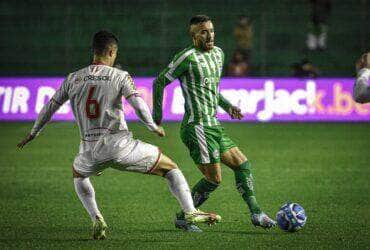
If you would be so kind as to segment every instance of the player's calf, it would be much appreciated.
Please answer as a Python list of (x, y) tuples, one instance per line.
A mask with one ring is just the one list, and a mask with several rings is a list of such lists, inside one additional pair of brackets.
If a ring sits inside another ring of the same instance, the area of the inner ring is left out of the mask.
[(201, 178), (203, 179), (199, 180), (193, 188), (192, 191), (192, 195), (195, 207), (197, 208), (201, 206), (210, 196), (210, 194), (218, 188), (219, 184), (219, 183), (212, 182), (206, 179), (207, 178)]
[[(205, 223), (212, 224), (220, 221), (222, 219), (219, 215), (212, 213), (206, 213), (195, 209), (193, 201), (188, 184), (184, 176), (180, 170), (174, 162), (166, 156), (162, 154), (160, 158), (159, 162), (156, 168), (153, 172), (156, 174), (164, 176), (167, 179), (169, 188), (171, 192), (179, 202), (183, 212), (184, 216), (184, 222), (187, 227), (185, 228), (190, 228), (192, 224), (197, 223)], [(176, 226), (179, 224), (175, 222)]]
[(234, 170), (236, 186), (237, 189), (241, 195), (243, 199), (247, 204), (252, 215), (253, 214), (260, 214), (261, 210), (259, 206), (255, 197), (254, 189), (253, 178), (250, 167), (250, 162), (246, 161), (237, 168), (233, 169)]
[(89, 178), (77, 177), (75, 176), (81, 176), (76, 171), (72, 171), (74, 172), (74, 182), (75, 190), (79, 198), (86, 210), (89, 214), (93, 222), (93, 239), (101, 240), (106, 238), (105, 232), (107, 228), (107, 225), (104, 220), (102, 215), (98, 208), (95, 198), (95, 192)]
[(221, 170), (220, 164), (216, 163), (217, 164), (202, 164), (197, 167), (201, 170), (201, 171), (205, 177), (198, 181), (194, 187), (192, 189), (192, 195), (194, 202), (195, 207), (197, 208), (201, 206), (209, 197), (212, 192), (215, 191), (220, 184), (222, 179)]
[(173, 194), (180, 204), (180, 205), (185, 213), (192, 212), (196, 210), (193, 204), (193, 202), (188, 184), (184, 176), (177, 166), (170, 158), (163, 154), (162, 153), (156, 166), (151, 173), (157, 175), (162, 176), (167, 179), (170, 192)]

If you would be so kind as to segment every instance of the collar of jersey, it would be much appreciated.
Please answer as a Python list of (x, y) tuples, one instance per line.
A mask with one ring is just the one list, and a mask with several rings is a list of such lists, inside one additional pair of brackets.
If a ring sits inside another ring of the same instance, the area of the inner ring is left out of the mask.
[(103, 63), (98, 61), (94, 61), (93, 63), (92, 61), (92, 65), (103, 65), (107, 66), (107, 65)]

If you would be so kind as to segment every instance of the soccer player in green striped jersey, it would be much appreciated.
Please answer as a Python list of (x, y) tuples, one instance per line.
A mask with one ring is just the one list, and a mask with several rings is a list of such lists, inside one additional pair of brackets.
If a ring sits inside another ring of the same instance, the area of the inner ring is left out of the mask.
[[(194, 43), (176, 55), (172, 61), (159, 75), (153, 83), (153, 116), (156, 123), (160, 125), (162, 117), (163, 88), (176, 79), (180, 80), (182, 91), (185, 101), (185, 113), (181, 128), (181, 138), (184, 144), (188, 147), (190, 155), (204, 176), (192, 189), (192, 196), (196, 207), (200, 206), (208, 199), (210, 195), (219, 185), (221, 181), (221, 162), (234, 171), (237, 189), (248, 206), (251, 213), (251, 220), (254, 225), (269, 229), (277, 224), (263, 212), (257, 202), (254, 191), (250, 164), (246, 157), (228, 136), (221, 125), (216, 116), (218, 106), (222, 107), (233, 119), (243, 119), (240, 109), (230, 104), (219, 92), (219, 83), (224, 62), (224, 54), (222, 50), (214, 45), (214, 30), (212, 22), (208, 16), (198, 15), (191, 18), (190, 23), (190, 34)], [(202, 231), (194, 225), (185, 223), (183, 216), (180, 212), (175, 221), (176, 226), (187, 231)]]

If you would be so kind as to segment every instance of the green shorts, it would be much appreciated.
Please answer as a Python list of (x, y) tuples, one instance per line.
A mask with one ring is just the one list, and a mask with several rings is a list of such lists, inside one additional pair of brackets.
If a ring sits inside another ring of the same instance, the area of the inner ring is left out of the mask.
[(181, 128), (181, 138), (184, 144), (186, 145), (193, 160), (196, 164), (200, 164), (219, 163), (221, 154), (236, 146), (236, 145), (228, 136), (225, 132), (223, 126), (207, 126), (192, 124), (187, 124)]

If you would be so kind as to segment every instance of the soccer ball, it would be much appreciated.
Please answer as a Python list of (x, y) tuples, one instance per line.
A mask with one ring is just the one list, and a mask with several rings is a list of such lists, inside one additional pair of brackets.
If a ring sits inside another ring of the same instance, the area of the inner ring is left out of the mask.
[(289, 232), (295, 232), (301, 229), (305, 225), (307, 218), (307, 217), (303, 208), (303, 207), (296, 203), (287, 202), (287, 203), (282, 206), (279, 210), (276, 216), (277, 223), (280, 228), (284, 231)]

